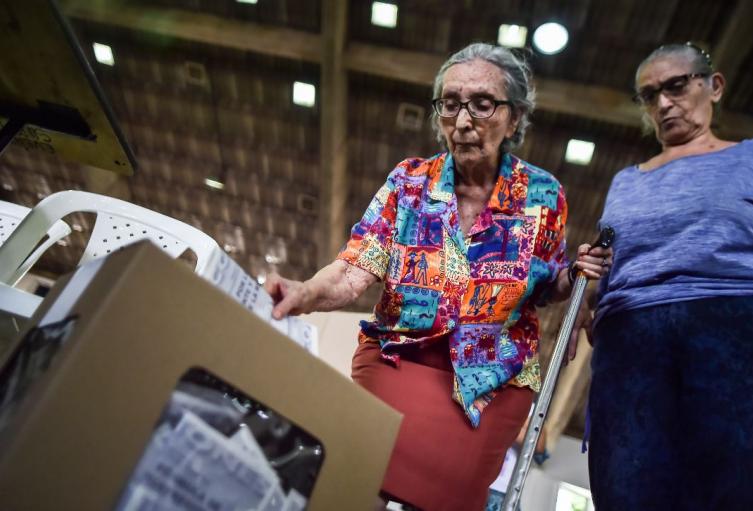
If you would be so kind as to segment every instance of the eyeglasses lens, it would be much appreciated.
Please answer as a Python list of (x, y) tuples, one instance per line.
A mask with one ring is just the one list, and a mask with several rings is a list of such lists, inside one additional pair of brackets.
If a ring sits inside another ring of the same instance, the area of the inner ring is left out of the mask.
[(459, 115), (461, 109), (465, 107), (471, 116), (478, 119), (482, 119), (490, 117), (494, 112), (496, 108), (495, 102), (486, 98), (475, 98), (465, 103), (452, 99), (443, 99), (437, 100), (434, 104), (435, 109), (438, 114), (443, 117), (454, 117)]
[(670, 79), (662, 83), (657, 88), (649, 87), (642, 89), (636, 94), (635, 99), (640, 103), (644, 105), (649, 105), (655, 102), (659, 94), (663, 92), (667, 96), (671, 98), (677, 98), (681, 97), (687, 92), (687, 88), (691, 75), (681, 75)]
[(494, 112), (495, 106), (493, 102), (487, 99), (483, 98), (478, 98), (471, 101), (468, 105), (469, 111), (471, 115), (477, 118), (484, 118), (488, 117)]

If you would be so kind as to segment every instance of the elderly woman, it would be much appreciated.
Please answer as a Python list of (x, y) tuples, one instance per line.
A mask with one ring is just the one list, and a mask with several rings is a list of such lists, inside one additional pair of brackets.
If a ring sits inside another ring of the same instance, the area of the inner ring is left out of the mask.
[(714, 111), (722, 97), (725, 81), (722, 75), (713, 70), (710, 57), (694, 45), (660, 46), (641, 63), (635, 76), (636, 98), (662, 147), (661, 153), (641, 164), (628, 167), (615, 176), (607, 198), (601, 222), (615, 227), (614, 264), (608, 278), (602, 280), (593, 331), (594, 349), (592, 362), (590, 464), (591, 487), (597, 508), (610, 510), (663, 509), (700, 510), (753, 508), (753, 141), (736, 143), (719, 139), (711, 130)]
[[(384, 290), (371, 321), (363, 322), (352, 367), (353, 379), (405, 415), (383, 486), (383, 496), (426, 510), (482, 510), (491, 484), (529, 411), (534, 391), (539, 388), (538, 333), (535, 304), (566, 298), (572, 289), (565, 257), (564, 229), (567, 211), (563, 189), (551, 175), (509, 154), (522, 140), (533, 105), (533, 91), (527, 66), (508, 50), (485, 44), (473, 44), (452, 56), (440, 69), (434, 85), (434, 121), (449, 151), (427, 159), (410, 158), (398, 164), (374, 198), (337, 259), (303, 284), (271, 275), (264, 285), (277, 302), (275, 316), (338, 309), (352, 302), (372, 284), (383, 280)], [(610, 254), (600, 248), (581, 245), (576, 267), (594, 280), (605, 271), (601, 264)]]

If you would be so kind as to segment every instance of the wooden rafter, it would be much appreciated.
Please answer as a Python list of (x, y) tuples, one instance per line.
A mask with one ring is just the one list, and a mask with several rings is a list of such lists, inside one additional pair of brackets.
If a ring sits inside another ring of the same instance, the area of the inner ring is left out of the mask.
[(311, 62), (319, 62), (321, 58), (321, 37), (317, 34), (298, 30), (269, 26), (185, 10), (122, 5), (104, 1), (94, 3), (69, 1), (63, 3), (63, 12), (71, 18), (168, 37), (278, 57)]
[(346, 225), (346, 203), (348, 195), (347, 168), (347, 74), (344, 63), (344, 53), (347, 19), (347, 3), (339, 0), (322, 0), (322, 50), (320, 100), (321, 109), (320, 124), (320, 169), (319, 210), (321, 219), (319, 223), (320, 239), (318, 246), (318, 258), (319, 266), (329, 263), (333, 259), (344, 240)]
[[(72, 18), (229, 48), (315, 63), (322, 63), (322, 36), (308, 32), (228, 19), (212, 15), (173, 9), (160, 9), (111, 5), (101, 2), (95, 5), (69, 2), (65, 11)], [(547, 111), (579, 116), (584, 118), (631, 126), (640, 126), (640, 114), (631, 101), (627, 92), (599, 86), (538, 78), (536, 82), (538, 94), (538, 109)], [(360, 72), (405, 82), (431, 85), (435, 73), (442, 62), (442, 55), (396, 49), (355, 42), (351, 42), (343, 49), (345, 70)], [(753, 137), (753, 117), (734, 113), (724, 113), (722, 130), (727, 136)], [(737, 28), (728, 27), (730, 43), (720, 44), (721, 58), (726, 60), (727, 46), (735, 47)]]

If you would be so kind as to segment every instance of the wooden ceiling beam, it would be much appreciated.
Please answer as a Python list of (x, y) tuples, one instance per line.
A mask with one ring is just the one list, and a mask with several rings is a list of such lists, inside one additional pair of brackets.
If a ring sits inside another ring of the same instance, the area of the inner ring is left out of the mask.
[[(198, 42), (278, 57), (317, 63), (322, 63), (322, 36), (308, 32), (228, 19), (212, 15), (173, 9), (153, 9), (113, 5), (101, 1), (96, 4), (68, 1), (63, 10), (73, 18)], [(557, 80), (538, 78), (536, 82), (538, 94), (537, 108), (554, 113), (573, 115), (589, 119), (630, 126), (640, 126), (640, 111), (632, 104), (628, 93), (611, 88)], [(398, 81), (430, 86), (437, 70), (443, 61), (443, 57), (434, 54), (383, 47), (351, 41), (343, 51), (345, 70), (383, 77)], [(731, 136), (753, 136), (753, 117), (730, 112), (722, 117), (722, 132)], [(740, 28), (734, 28), (731, 23), (717, 50), (723, 62), (729, 62), (740, 44), (753, 45), (750, 41), (738, 42)]]
[(318, 63), (321, 58), (321, 38), (319, 34), (298, 30), (259, 24), (185, 10), (122, 5), (102, 0), (95, 2), (84, 2), (69, 0), (63, 3), (63, 13), (72, 18), (157, 35), (262, 54), (277, 57)]
[(404, 82), (427, 86), (431, 86), (438, 70), (445, 60), (442, 56), (421, 52), (384, 47), (351, 41), (348, 45), (346, 56), (346, 64), (349, 71), (373, 75)]
[[(537, 97), (537, 109), (558, 113), (573, 115), (624, 125), (640, 126), (640, 113), (627, 93), (608, 88), (550, 79), (536, 79)], [(379, 47), (362, 43), (350, 42), (346, 57), (347, 66), (349, 70), (417, 84), (431, 86), (437, 71), (444, 61), (442, 57), (426, 53)]]
[(347, 74), (344, 61), (344, 52), (347, 30), (347, 3), (340, 0), (322, 0), (322, 45), (321, 80), (318, 100), (320, 104), (320, 121), (319, 216), (320, 241), (318, 245), (318, 266), (322, 267), (332, 261), (345, 240), (347, 225), (347, 209), (346, 205), (349, 189), (347, 175), (347, 109), (348, 97)]

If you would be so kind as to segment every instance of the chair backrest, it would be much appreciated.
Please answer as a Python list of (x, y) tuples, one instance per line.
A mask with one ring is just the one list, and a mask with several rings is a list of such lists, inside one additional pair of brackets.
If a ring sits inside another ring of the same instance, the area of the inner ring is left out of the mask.
[(194, 227), (177, 220), (122, 200), (82, 191), (63, 191), (48, 196), (32, 209), (0, 249), (0, 282), (14, 286), (16, 272), (49, 228), (62, 217), (75, 212), (86, 212), (95, 213), (97, 217), (90, 239), (79, 264), (104, 256), (131, 243), (148, 238), (172, 257), (178, 257), (188, 248), (194, 251), (197, 257), (195, 272), (202, 275), (214, 250), (221, 250), (213, 239)]
[[(61, 239), (70, 234), (71, 230), (66, 222), (59, 220), (52, 224), (46, 232), (47, 238), (40, 244), (34, 250), (18, 267), (11, 279), (14, 283), (22, 278), (48, 248)], [(4, 243), (16, 229), (31, 210), (30, 208), (16, 204), (3, 201), (0, 201), (0, 248)]]

